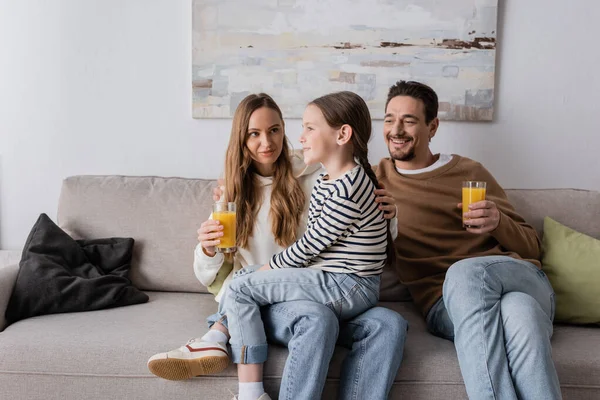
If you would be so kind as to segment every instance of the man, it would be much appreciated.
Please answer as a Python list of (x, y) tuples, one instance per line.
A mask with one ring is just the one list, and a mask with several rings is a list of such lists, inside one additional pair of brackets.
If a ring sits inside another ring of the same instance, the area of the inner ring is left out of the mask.
[[(389, 90), (384, 121), (384, 138), (392, 158), (382, 159), (377, 169), (378, 178), (395, 199), (398, 207), (397, 268), (401, 282), (408, 286), (415, 303), (426, 319), (428, 328), (433, 334), (454, 341), (461, 370), (469, 399), (561, 399), (560, 387), (551, 355), (552, 322), (554, 311), (554, 295), (550, 284), (540, 267), (540, 243), (535, 231), (515, 212), (503, 190), (489, 172), (479, 163), (459, 155), (433, 154), (428, 145), (439, 127), (437, 95), (431, 88), (421, 83), (400, 81)], [(463, 229), (461, 203), (462, 182), (468, 180), (487, 181), (486, 200), (472, 204), (464, 217), (469, 220), (469, 227)]]

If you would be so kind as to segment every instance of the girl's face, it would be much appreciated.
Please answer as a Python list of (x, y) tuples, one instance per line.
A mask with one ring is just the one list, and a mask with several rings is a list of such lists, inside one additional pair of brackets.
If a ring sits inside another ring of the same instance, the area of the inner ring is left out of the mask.
[(284, 140), (284, 135), (283, 122), (276, 111), (267, 107), (261, 107), (253, 112), (250, 117), (247, 131), (245, 144), (250, 153), (254, 166), (260, 175), (265, 176), (270, 176), (273, 174), (274, 164), (282, 152)]
[(303, 115), (303, 130), (300, 139), (302, 145), (304, 157), (304, 162), (308, 165), (318, 163), (322, 163), (332, 154), (336, 151), (337, 145), (337, 134), (338, 130), (329, 126), (322, 112), (317, 106), (311, 104), (307, 106)]

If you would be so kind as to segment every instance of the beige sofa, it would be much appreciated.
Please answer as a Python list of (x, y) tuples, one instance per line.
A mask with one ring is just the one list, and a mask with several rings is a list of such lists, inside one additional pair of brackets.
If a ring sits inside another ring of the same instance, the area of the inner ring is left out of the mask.
[[(134, 261), (130, 277), (135, 285), (149, 293), (150, 301), (145, 304), (100, 311), (42, 316), (21, 321), (5, 327), (4, 312), (18, 269), (17, 265), (0, 268), (0, 399), (230, 399), (237, 388), (236, 371), (233, 365), (221, 374), (182, 382), (171, 382), (154, 377), (147, 370), (146, 361), (152, 354), (174, 348), (205, 331), (205, 318), (216, 310), (216, 303), (195, 278), (192, 269), (192, 255), (196, 240), (196, 229), (209, 214), (214, 181), (158, 177), (76, 176), (64, 180), (58, 212), (58, 221), (61, 227), (77, 238), (95, 238), (115, 236), (129, 236), (136, 239)], [(382, 302), (382, 305), (400, 312), (410, 323), (404, 359), (391, 393), (393, 399), (425, 400), (466, 398), (453, 344), (426, 333), (424, 321), (411, 302)], [(553, 341), (553, 352), (565, 399), (600, 399), (600, 329), (556, 325)], [(559, 190), (509, 190), (509, 196), (520, 213), (539, 230), (545, 215), (600, 239), (600, 192)], [(273, 345), (265, 369), (265, 386), (276, 399), (287, 349)], [(346, 350), (339, 348), (333, 356), (323, 399), (335, 399), (341, 363)]]

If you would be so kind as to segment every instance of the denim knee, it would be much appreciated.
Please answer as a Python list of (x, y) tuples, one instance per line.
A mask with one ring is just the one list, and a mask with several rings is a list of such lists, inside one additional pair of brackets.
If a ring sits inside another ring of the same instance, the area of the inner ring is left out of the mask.
[(356, 323), (362, 325), (365, 332), (369, 335), (375, 335), (384, 334), (390, 342), (399, 344), (404, 342), (408, 328), (408, 321), (398, 313), (390, 309), (382, 307), (374, 307), (363, 313), (352, 320), (348, 323)]
[(236, 292), (239, 291), (244, 282), (248, 279), (249, 273), (248, 274), (238, 276), (234, 279), (230, 280), (229, 285), (226, 290), (224, 294), (226, 296), (231, 297), (232, 293), (232, 292)]
[(324, 305), (322, 312), (302, 315), (296, 324), (305, 332), (310, 331), (317, 335), (322, 336), (330, 335), (333, 337), (337, 337), (339, 330), (339, 321), (336, 316), (330, 308)]
[(241, 291), (241, 289), (245, 286), (247, 281), (252, 274), (247, 274), (239, 276), (229, 282), (229, 285), (223, 296), (227, 298), (225, 303), (227, 307), (231, 306), (236, 300), (237, 296)]
[(375, 307), (369, 311), (369, 323), (375, 326), (375, 331), (382, 331), (389, 335), (390, 339), (399, 340), (405, 336), (408, 329), (408, 321), (400, 314), (390, 309), (382, 307)]
[(261, 313), (268, 340), (286, 346), (292, 341), (298, 340), (302, 341), (302, 347), (319, 347), (319, 351), (324, 351), (325, 347), (334, 346), (339, 333), (339, 321), (331, 309), (324, 305), (309, 301), (294, 301), (273, 304), (262, 308)]
[(512, 292), (504, 294), (500, 301), (500, 310), (505, 336), (510, 337), (518, 334), (520, 337), (525, 338), (532, 343), (541, 343), (541, 339), (549, 338), (552, 334), (553, 327), (551, 317), (533, 297), (527, 294), (520, 292)]
[(463, 259), (451, 265), (449, 269), (447, 270), (444, 282), (444, 286), (451, 285), (455, 283), (470, 279), (473, 275), (477, 273), (474, 263), (475, 259)]
[[(502, 263), (504, 259), (508, 260), (512, 260), (511, 258), (503, 256), (486, 256), (482, 257), (476, 257), (464, 259), (456, 262), (450, 266), (446, 273), (442, 289), (444, 299), (449, 299), (448, 291), (453, 289), (464, 290), (467, 294), (469, 291), (469, 285), (476, 281), (480, 281), (484, 279), (484, 271), (490, 265)], [(446, 301), (447, 307), (449, 305)]]

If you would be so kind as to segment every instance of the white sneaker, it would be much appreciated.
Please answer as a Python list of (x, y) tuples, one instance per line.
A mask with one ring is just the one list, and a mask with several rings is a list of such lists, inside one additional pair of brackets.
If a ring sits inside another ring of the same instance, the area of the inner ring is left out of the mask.
[(217, 342), (206, 342), (199, 339), (191, 339), (187, 344), (176, 349), (165, 353), (159, 353), (151, 357), (148, 361), (148, 369), (155, 375), (162, 378), (170, 380), (184, 380), (197, 376), (215, 374), (224, 370), (229, 364), (230, 360), (226, 345), (225, 343)]

